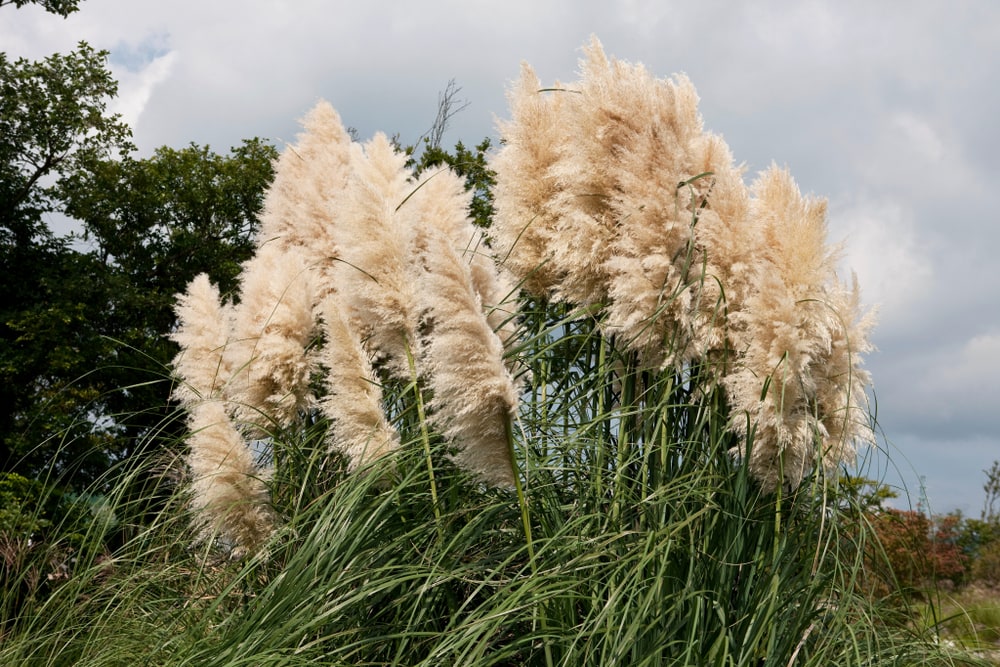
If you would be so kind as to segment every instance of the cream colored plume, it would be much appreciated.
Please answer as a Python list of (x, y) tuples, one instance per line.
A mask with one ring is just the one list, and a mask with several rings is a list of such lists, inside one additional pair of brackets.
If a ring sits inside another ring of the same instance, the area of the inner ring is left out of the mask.
[(222, 401), (206, 400), (189, 407), (189, 442), (190, 453), (187, 459), (191, 474), (191, 505), (194, 512), (195, 524), (203, 538), (220, 537), (234, 548), (234, 556), (259, 546), (274, 529), (274, 516), (268, 505), (268, 492), (261, 471), (255, 463), (253, 455), (231, 421)]
[(399, 448), (399, 435), (387, 420), (382, 403), (382, 390), (368, 354), (363, 348), (359, 337), (350, 327), (336, 298), (330, 296), (322, 305), (322, 316), (326, 341), (319, 361), (328, 369), (326, 377), (327, 395), (320, 403), (320, 408), (331, 421), (331, 444), (346, 455), (351, 469), (363, 465)]
[(219, 395), (233, 371), (226, 362), (224, 355), (230, 332), (230, 323), (227, 311), (221, 306), (219, 291), (210, 281), (207, 274), (200, 274), (190, 283), (186, 292), (178, 296), (176, 308), (178, 327), (169, 337), (181, 347), (181, 351), (173, 361), (173, 366), (180, 381), (174, 388), (173, 396), (187, 407), (195, 404), (199, 401)]
[[(579, 81), (562, 90), (543, 93), (531, 69), (524, 66), (520, 83), (510, 92), (512, 120), (499, 125), (505, 145), (490, 164), (497, 171), (495, 234), (503, 265), (535, 295), (547, 295), (581, 305), (604, 307), (603, 329), (642, 354), (648, 365), (682, 364), (725, 344), (724, 285), (733, 269), (746, 284), (746, 265), (725, 251), (754, 236), (746, 224), (747, 194), (741, 175), (722, 139), (703, 132), (695, 89), (685, 77), (665, 81), (651, 76), (643, 66), (608, 60), (596, 38), (584, 50)], [(715, 264), (706, 251), (716, 239), (722, 251)], [(728, 231), (737, 231), (735, 240), (722, 240)]]
[(563, 186), (553, 174), (553, 169), (572, 140), (571, 131), (565, 122), (566, 108), (574, 94), (564, 90), (557, 83), (554, 91), (544, 92), (537, 76), (529, 65), (522, 64), (520, 79), (508, 93), (512, 120), (498, 124), (505, 145), (491, 161), (491, 167), (498, 175), (494, 192), (496, 212), (491, 230), (497, 257), (525, 291), (537, 296), (548, 296), (558, 285), (559, 270), (551, 261), (553, 237), (559, 222), (554, 205)]
[(339, 255), (335, 221), (350, 172), (350, 154), (351, 140), (335, 110), (326, 101), (320, 101), (303, 119), (304, 132), (299, 135), (297, 143), (284, 151), (275, 165), (275, 177), (266, 195), (257, 240), (258, 246), (271, 245), (297, 252), (318, 275), (317, 283), (320, 299), (335, 287), (336, 260)]
[[(867, 345), (855, 311), (844, 307), (851, 303), (836, 295), (839, 288), (835, 271), (836, 253), (826, 243), (825, 202), (803, 197), (787, 172), (774, 167), (763, 173), (753, 186), (752, 214), (761, 229), (764, 244), (759, 250), (756, 286), (741, 312), (746, 321), (745, 344), (733, 371), (725, 380), (737, 429), (743, 432), (747, 415), (757, 431), (750, 454), (750, 467), (768, 490), (782, 483), (794, 488), (815, 466), (853, 460), (854, 444), (843, 437), (848, 431), (842, 428), (832, 434), (826, 426), (831, 418), (847, 419), (854, 409), (846, 402), (831, 406), (830, 399), (848, 398), (841, 390), (827, 386), (824, 405), (819, 404), (820, 382), (825, 378), (828, 383), (843, 370), (829, 367), (835, 356), (843, 366), (846, 358), (857, 375), (832, 381), (859, 390), (853, 401), (863, 400), (862, 384), (868, 377), (855, 366)], [(858, 335), (852, 350), (833, 350), (835, 337), (845, 344), (848, 331)], [(768, 390), (761, 399), (763, 386)]]
[(409, 172), (405, 167), (406, 156), (395, 151), (385, 134), (378, 134), (363, 146), (352, 145), (352, 170), (337, 227), (338, 241), (342, 249), (338, 278), (342, 300), (352, 324), (367, 341), (374, 354), (398, 377), (409, 377), (408, 350), (415, 344), (417, 315), (414, 289), (409, 276), (410, 250), (409, 232), (397, 210), (413, 192), (413, 184), (408, 182)]
[(850, 288), (837, 282), (827, 293), (831, 332), (831, 343), (828, 350), (824, 350), (821, 364), (822, 372), (816, 377), (816, 402), (827, 436), (823, 443), (822, 460), (827, 469), (831, 469), (841, 462), (854, 460), (855, 443), (875, 444), (874, 432), (872, 427), (866, 387), (871, 385), (870, 373), (862, 367), (862, 355), (875, 349), (869, 341), (869, 334), (875, 323), (875, 311), (863, 312), (860, 300), (860, 290), (855, 278)]
[(701, 347), (723, 365), (732, 358), (733, 351), (743, 347), (745, 322), (741, 314), (755, 284), (758, 250), (763, 244), (761, 225), (750, 215), (750, 195), (743, 179), (743, 168), (735, 166), (729, 148), (721, 138), (711, 134), (704, 134), (693, 143), (692, 171), (708, 175), (698, 179), (695, 187), (706, 188), (695, 195), (707, 203), (698, 213), (694, 233), (696, 246), (702, 249), (705, 263), (698, 303), (698, 321)]
[(442, 168), (424, 171), (414, 184), (412, 197), (398, 211), (410, 230), (424, 225), (433, 228), (446, 238), (453, 251), (459, 254), (468, 267), (472, 286), (482, 303), (482, 308), (491, 327), (506, 345), (512, 341), (516, 331), (516, 316), (518, 312), (517, 291), (506, 274), (500, 274), (491, 250), (487, 245), (482, 230), (473, 225), (468, 215), (472, 194), (465, 189), (463, 179), (449, 169)]
[(233, 334), (226, 351), (226, 362), (233, 370), (233, 379), (227, 394), (235, 402), (235, 410), (239, 420), (266, 430), (274, 423), (283, 426), (290, 424), (313, 400), (309, 390), (310, 378), (315, 369), (315, 357), (308, 350), (316, 333), (313, 306), (315, 300), (312, 275), (297, 252), (277, 245), (264, 244), (243, 267), (240, 305), (234, 310)]
[(513, 484), (513, 473), (508, 436), (517, 398), (514, 382), (503, 362), (503, 343), (491, 328), (482, 308), (481, 300), (474, 287), (468, 265), (451, 246), (451, 241), (436, 229), (415, 229), (414, 245), (421, 267), (417, 275), (422, 319), (429, 334), (421, 339), (419, 360), (421, 372), (426, 375), (433, 397), (430, 404), (432, 422), (458, 449), (456, 460), (462, 467), (476, 472), (489, 482), (496, 484)]

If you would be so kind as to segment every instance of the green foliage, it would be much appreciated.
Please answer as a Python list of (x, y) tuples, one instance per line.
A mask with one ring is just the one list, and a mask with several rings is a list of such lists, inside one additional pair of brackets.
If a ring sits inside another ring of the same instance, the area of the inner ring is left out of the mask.
[(45, 9), (45, 11), (65, 17), (79, 9), (78, 7), (80, 0), (0, 0), (0, 7), (11, 5), (18, 8), (31, 4), (36, 4)]
[(52, 521), (47, 516), (52, 512), (43, 510), (39, 511), (43, 505), (42, 500), (45, 496), (45, 489), (43, 483), (12, 473), (0, 473), (0, 534), (12, 537), (31, 538), (50, 526)]
[(898, 493), (888, 486), (878, 481), (863, 476), (848, 474), (842, 474), (839, 480), (838, 487), (838, 495), (846, 502), (867, 511), (874, 511), (882, 509), (887, 501), (898, 497)]
[(53, 186), (42, 183), (61, 180), (79, 170), (82, 161), (124, 154), (131, 149), (129, 128), (121, 122), (119, 116), (106, 114), (107, 103), (117, 94), (117, 84), (105, 68), (108, 52), (95, 50), (83, 41), (71, 54), (56, 54), (36, 63), (21, 58), (11, 63), (5, 54), (0, 53), (0, 202), (0, 242), (5, 247), (26, 245), (38, 237), (48, 235), (40, 215), (56, 209)]
[(130, 150), (129, 131), (116, 117), (105, 113), (108, 100), (115, 95), (118, 87), (105, 68), (107, 54), (82, 43), (69, 55), (55, 55), (38, 62), (12, 61), (0, 53), (0, 290), (6, 296), (0, 309), (0, 462), (5, 470), (18, 469), (34, 477), (50, 456), (34, 456), (40, 445), (50, 453), (69, 440), (79, 444), (72, 457), (83, 469), (103, 466), (100, 437), (92, 434), (87, 424), (88, 405), (100, 395), (100, 386), (69, 386), (69, 382), (88, 373), (106, 345), (89, 325), (92, 316), (106, 306), (97, 287), (93, 261), (71, 250), (66, 240), (53, 237), (42, 215), (61, 209), (55, 190), (87, 160), (106, 159)]
[(94, 513), (99, 505), (77, 497), (72, 497), (37, 480), (31, 480), (14, 473), (0, 473), (0, 590), (5, 591), (0, 606), (0, 629), (7, 625), (11, 619), (45, 598), (52, 589), (71, 575), (75, 558), (84, 548)]
[(1000, 540), (994, 539), (978, 550), (972, 563), (971, 574), (974, 581), (993, 587), (1000, 587)]
[(205, 273), (224, 290), (232, 290), (241, 264), (251, 256), (264, 193), (273, 176), (272, 162), (278, 157), (274, 147), (260, 139), (247, 140), (227, 154), (217, 154), (205, 146), (192, 145), (182, 149), (160, 148), (148, 159), (95, 160), (63, 183), (60, 192), (68, 214), (84, 223), (84, 240), (93, 244), (92, 257), (112, 307), (92, 321), (110, 344), (109, 354), (91, 361), (107, 386), (126, 390), (104, 393), (104, 415), (110, 415), (119, 431), (117, 442), (123, 452), (141, 434), (158, 429), (173, 429), (168, 365), (178, 348), (165, 337), (175, 326), (173, 307), (176, 297), (197, 274)]
[(194, 145), (180, 150), (161, 148), (150, 159), (108, 159), (93, 155), (77, 161), (78, 171), (66, 174), (53, 191), (65, 213), (83, 222), (92, 251), (81, 252), (54, 241), (18, 252), (23, 263), (34, 265), (37, 282), (19, 298), (20, 307), (6, 316), (7, 336), (15, 343), (0, 353), (0, 367), (11, 410), (2, 430), (10, 465), (33, 476), (48, 468), (58, 473), (72, 470), (76, 484), (96, 479), (115, 459), (128, 455), (137, 434), (165, 426), (171, 414), (167, 365), (177, 349), (164, 335), (174, 326), (173, 298), (196, 274), (207, 271), (215, 282), (232, 290), (241, 263), (250, 257), (263, 194), (273, 175), (274, 146), (251, 139), (224, 156)]

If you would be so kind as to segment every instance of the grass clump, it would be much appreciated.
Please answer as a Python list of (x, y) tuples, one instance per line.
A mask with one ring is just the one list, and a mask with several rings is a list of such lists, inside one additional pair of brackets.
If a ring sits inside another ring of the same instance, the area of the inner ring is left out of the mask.
[[(601, 334), (594, 319), (581, 311), (526, 306), (521, 357), (533, 370), (512, 435), (521, 488), (491, 487), (453, 462), (448, 441), (422, 428), (412, 394), (426, 389), (413, 382), (386, 387), (386, 401), (403, 407), (393, 418), (402, 442), (394, 454), (349, 472), (345, 460), (329, 457), (321, 422), (274, 434), (275, 475), (268, 481), (279, 526), (256, 552), (233, 559), (222, 545), (198, 541), (178, 495), (142, 526), (135, 522), (119, 549), (81, 553), (73, 576), (30, 613), (11, 619), (0, 650), (0, 663), (24, 665), (459, 665), (782, 665), (967, 664), (897, 620), (893, 612), (857, 593), (862, 534), (846, 528), (856, 509), (837, 500), (836, 489), (821, 468), (794, 490), (764, 495), (743, 457), (736, 456), (716, 386), (700, 384), (697, 367), (674, 373), (651, 372)], [(124, 523), (147, 512), (123, 498), (109, 499)]]

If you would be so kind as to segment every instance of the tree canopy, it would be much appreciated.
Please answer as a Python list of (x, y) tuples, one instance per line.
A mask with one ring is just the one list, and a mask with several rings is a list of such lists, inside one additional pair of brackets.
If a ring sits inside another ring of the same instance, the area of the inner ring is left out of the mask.
[(0, 0), (0, 7), (11, 5), (17, 8), (33, 4), (41, 6), (45, 11), (65, 17), (74, 12), (78, 11), (80, 0)]
[[(218, 284), (231, 286), (242, 261), (249, 255), (264, 190), (271, 180), (275, 147), (256, 139), (245, 141), (226, 156), (193, 144), (183, 149), (162, 148), (146, 159), (135, 158), (129, 127), (107, 109), (118, 88), (106, 66), (107, 54), (81, 42), (75, 51), (34, 62), (0, 55), (0, 289), (6, 297), (0, 311), (0, 461), (2, 470), (37, 477), (47, 473), (72, 474), (75, 483), (86, 484), (106, 470), (110, 462), (128, 455), (136, 437), (163, 421), (168, 414), (169, 376), (165, 366), (176, 350), (164, 336), (173, 325), (172, 300), (194, 275), (207, 271)], [(49, 224), (53, 216), (67, 216), (82, 225), (82, 235), (55, 236)]]

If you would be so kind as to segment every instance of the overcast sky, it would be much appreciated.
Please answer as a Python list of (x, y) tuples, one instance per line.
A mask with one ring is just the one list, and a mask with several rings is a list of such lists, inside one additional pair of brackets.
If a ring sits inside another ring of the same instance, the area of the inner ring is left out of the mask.
[(454, 119), (444, 145), (496, 136), (494, 119), (507, 116), (505, 91), (523, 60), (532, 64), (544, 82), (575, 80), (581, 45), (596, 34), (610, 56), (644, 64), (657, 76), (687, 73), (699, 91), (706, 128), (724, 137), (750, 177), (773, 162), (789, 167), (803, 191), (829, 198), (830, 237), (848, 242), (845, 269), (858, 273), (866, 302), (880, 304), (880, 324), (873, 337), (879, 351), (869, 356), (886, 450), (900, 473), (888, 471), (887, 482), (907, 484), (914, 505), (920, 497), (920, 477), (934, 512), (956, 509), (978, 516), (983, 500), (983, 470), (1000, 457), (1000, 271), (1000, 3), (993, 1), (678, 2), (586, 0), (418, 1), (222, 0), (82, 0), (80, 11), (65, 20), (33, 7), (0, 9), (0, 51), (33, 59), (71, 50), (79, 39), (111, 52), (111, 69), (121, 85), (116, 107), (133, 127), (135, 141), (144, 156), (160, 145), (208, 144), (219, 153), (255, 135), (282, 145), (295, 140), (299, 120), (321, 97), (332, 103), (363, 139), (380, 130), (413, 142), (434, 122), (438, 93), (454, 78), (469, 106)]

